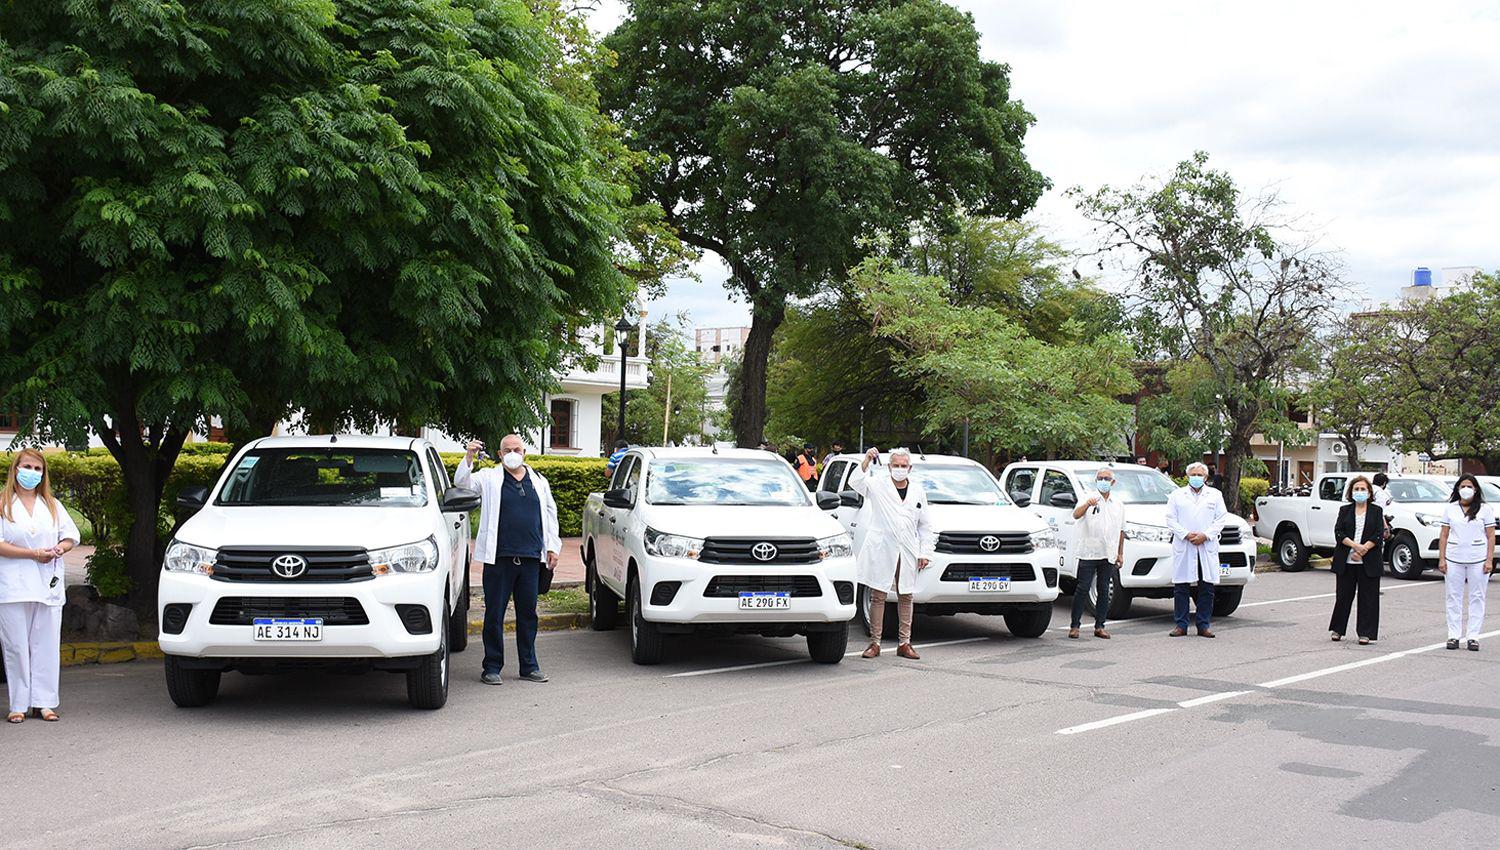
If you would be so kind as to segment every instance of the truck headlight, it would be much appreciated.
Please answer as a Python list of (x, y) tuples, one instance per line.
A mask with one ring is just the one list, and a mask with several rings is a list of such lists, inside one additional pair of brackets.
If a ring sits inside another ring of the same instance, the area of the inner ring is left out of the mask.
[(217, 550), (197, 546), (174, 540), (166, 549), (162, 567), (167, 571), (195, 573), (206, 575), (212, 575), (217, 555)]
[(852, 537), (847, 533), (842, 533), (831, 537), (820, 539), (817, 542), (820, 558), (825, 559), (836, 557), (849, 557), (853, 555), (853, 548)]
[(649, 555), (661, 557), (696, 559), (701, 551), (704, 543), (703, 539), (663, 533), (647, 526), (644, 536), (644, 549)]
[(1440, 515), (1421, 513), (1416, 513), (1415, 517), (1423, 526), (1436, 526), (1441, 525), (1443, 517)]
[(376, 575), (384, 575), (392, 572), (411, 573), (420, 573), (431, 572), (437, 568), (439, 560), (439, 549), (433, 537), (416, 543), (370, 551), (368, 555), (372, 571)]
[(1058, 537), (1055, 529), (1049, 528), (1044, 530), (1030, 533), (1031, 544), (1034, 550), (1057, 548), (1058, 544)]
[(1170, 543), (1174, 539), (1171, 530), (1165, 527), (1153, 526), (1127, 522), (1124, 526), (1124, 536), (1128, 539), (1147, 542)]

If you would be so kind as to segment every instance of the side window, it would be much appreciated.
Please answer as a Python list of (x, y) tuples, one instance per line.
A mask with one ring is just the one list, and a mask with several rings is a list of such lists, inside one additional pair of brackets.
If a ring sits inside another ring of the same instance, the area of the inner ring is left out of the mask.
[(1319, 499), (1326, 501), (1342, 501), (1344, 482), (1345, 479), (1341, 477), (1327, 477), (1322, 480), (1319, 490)]
[(630, 466), (627, 472), (623, 486), (630, 491), (633, 502), (638, 496), (643, 463), (639, 457), (632, 457)]
[(611, 485), (611, 489), (621, 489), (626, 487), (629, 477), (637, 462), (637, 456), (628, 453), (619, 463), (616, 467), (614, 477)]
[(433, 448), (429, 446), (427, 452), (429, 465), (431, 469), (431, 474), (435, 489), (439, 497), (451, 486), (450, 480), (441, 458)]
[(1025, 502), (1029, 502), (1036, 481), (1036, 468), (1018, 468), (1011, 471), (1006, 482), (1005, 490), (1012, 498), (1023, 497)]
[(1052, 497), (1058, 494), (1076, 495), (1070, 480), (1066, 474), (1053, 470), (1047, 470), (1044, 475), (1039, 496), (1039, 505), (1050, 506)]
[(848, 461), (838, 460), (830, 462), (825, 470), (819, 490), (827, 492), (837, 492), (848, 465)]

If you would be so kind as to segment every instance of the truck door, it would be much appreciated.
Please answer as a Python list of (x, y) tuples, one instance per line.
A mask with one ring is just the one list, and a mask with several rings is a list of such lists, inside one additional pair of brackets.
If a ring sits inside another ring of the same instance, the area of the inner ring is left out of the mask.
[[(1080, 497), (1069, 474), (1055, 469), (1045, 469), (1036, 501), (1032, 508), (1058, 532), (1059, 545), (1063, 548), (1065, 562), (1069, 560), (1069, 551), (1075, 523), (1072, 513)], [(1058, 499), (1059, 504), (1054, 504), (1054, 499)]]
[[(817, 491), (837, 494), (842, 493), (847, 487), (845, 482), (851, 462), (843, 459), (831, 461), (825, 469)], [(853, 533), (859, 507), (842, 505), (832, 513), (845, 531)]]
[[(624, 585), (629, 554), (624, 541), (624, 534), (633, 508), (615, 508), (601, 505), (600, 532), (596, 540), (597, 554), (601, 572), (619, 587)], [(617, 467), (609, 488), (629, 490), (632, 495), (632, 505), (638, 496), (641, 469), (639, 455), (631, 453), (625, 456)]]
[(1308, 507), (1308, 533), (1311, 545), (1315, 547), (1332, 547), (1336, 545), (1334, 538), (1334, 529), (1348, 477), (1340, 475), (1329, 475), (1319, 480), (1318, 489)]
[[(441, 515), (446, 536), (438, 538), (446, 540), (450, 557), (449, 564), (454, 566), (453, 585), (457, 593), (463, 585), (463, 578), (469, 568), (468, 560), (469, 516), (465, 513), (446, 512)], [(428, 445), (426, 455), (436, 494), (440, 500), (443, 494), (451, 485), (446, 469), (435, 449)], [(460, 600), (454, 600), (455, 609), (461, 605)]]
[(1035, 467), (1024, 466), (1011, 468), (1005, 477), (1004, 490), (1007, 495), (1018, 506), (1030, 509), (1035, 493), (1035, 487), (1037, 480), (1037, 471)]

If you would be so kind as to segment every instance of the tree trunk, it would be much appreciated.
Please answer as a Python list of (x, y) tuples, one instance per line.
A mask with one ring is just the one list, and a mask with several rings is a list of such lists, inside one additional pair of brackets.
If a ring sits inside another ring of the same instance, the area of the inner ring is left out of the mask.
[(1233, 418), (1234, 425), (1224, 457), (1224, 467), (1222, 471), (1224, 481), (1223, 496), (1229, 512), (1244, 515), (1240, 503), (1240, 494), (1241, 466), (1244, 459), (1251, 456), (1251, 441), (1254, 431), (1254, 417), (1243, 422)]
[(131, 606), (144, 616), (154, 612), (163, 553), (158, 544), (159, 509), (165, 485), (188, 434), (185, 428), (158, 423), (144, 429), (135, 413), (133, 396), (127, 395), (125, 401), (111, 416), (115, 428), (106, 428), (102, 420), (96, 421), (95, 428), (120, 466), (126, 505), (130, 515), (130, 527), (126, 533), (124, 558), (127, 575), (133, 584), (129, 599)]
[(785, 303), (777, 293), (768, 297), (777, 299), (772, 304), (758, 300), (753, 303), (752, 326), (744, 347), (738, 378), (734, 388), (737, 400), (731, 425), (738, 446), (752, 447), (765, 438), (764, 429), (767, 418), (766, 401), (767, 369), (774, 333), (785, 318)]

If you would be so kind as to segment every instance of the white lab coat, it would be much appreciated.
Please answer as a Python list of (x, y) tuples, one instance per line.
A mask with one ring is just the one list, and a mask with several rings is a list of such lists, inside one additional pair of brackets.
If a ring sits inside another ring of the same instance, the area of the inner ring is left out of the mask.
[[(28, 549), (47, 549), (58, 545), (64, 540), (71, 540), (76, 547), (81, 537), (78, 528), (60, 502), (54, 501), (55, 517), (39, 496), (35, 502), (35, 511), (28, 511), (18, 496), (11, 505), (12, 520), (0, 516), (0, 541)], [(65, 595), (64, 561), (60, 558), (45, 564), (29, 559), (0, 557), (0, 603), (31, 602), (54, 606), (63, 606)]]
[[(1196, 496), (1189, 486), (1180, 487), (1169, 496), (1167, 508), (1167, 524), (1173, 535), (1173, 583), (1193, 583), (1202, 578), (1213, 584), (1218, 584), (1220, 565), (1218, 557), (1219, 547), (1218, 537), (1228, 520), (1228, 513), (1220, 491), (1206, 484)], [(1195, 546), (1186, 540), (1186, 534), (1199, 531), (1208, 537), (1204, 543)]]
[[(455, 470), (454, 481), (455, 486), (477, 489), (481, 495), (480, 521), (475, 546), (474, 557), (485, 564), (494, 563), (497, 546), (496, 536), (503, 482), (498, 476), (510, 474), (502, 467), (494, 467), (473, 471), (471, 461), (466, 457)], [(542, 525), (545, 550), (538, 553), (539, 560), (545, 560), (547, 553), (561, 553), (561, 543), (557, 508), (546, 478), (528, 467), (527, 472), (530, 482), (536, 489), (542, 510)]]
[[(917, 481), (909, 479), (904, 501), (886, 471), (868, 475), (856, 466), (848, 485), (866, 499), (858, 515), (866, 530), (856, 558), (857, 580), (874, 590), (906, 594), (914, 592), (918, 559), (931, 557), (934, 542), (928, 515), (929, 507), (925, 491)], [(899, 585), (896, 587), (898, 558), (900, 566)]]

